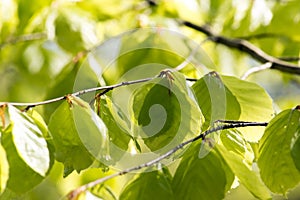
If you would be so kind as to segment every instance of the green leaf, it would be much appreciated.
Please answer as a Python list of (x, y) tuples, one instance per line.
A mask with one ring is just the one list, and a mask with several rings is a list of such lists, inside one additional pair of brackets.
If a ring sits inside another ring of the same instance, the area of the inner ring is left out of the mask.
[(84, 50), (83, 42), (81, 36), (80, 30), (74, 28), (70, 22), (67, 16), (63, 16), (63, 15), (57, 18), (55, 22), (56, 30), (57, 41), (60, 46), (66, 50), (75, 54), (76, 53), (80, 51)]
[(55, 147), (56, 151), (56, 159), (61, 162), (63, 162), (65, 166), (65, 172), (64, 176), (66, 176), (74, 170), (80, 171), (90, 166), (95, 158), (100, 159), (107, 156), (107, 129), (102, 121), (91, 109), (87, 103), (76, 97), (71, 97), (71, 105), (66, 101), (61, 104), (53, 114), (50, 119), (49, 126)]
[[(257, 85), (257, 84), (241, 80), (237, 78), (229, 76), (220, 76), (215, 72), (211, 72), (195, 83), (192, 87), (194, 91), (201, 109), (206, 120), (205, 127), (212, 124), (216, 120), (232, 120), (253, 121), (262, 122), (270, 120), (273, 113), (273, 108), (271, 99), (264, 89)], [(255, 142), (259, 140), (263, 133), (263, 127), (249, 127), (242, 129), (242, 133), (247, 140)]]
[(109, 200), (117, 200), (117, 199), (110, 187), (109, 187), (105, 185), (101, 184), (99, 185), (98, 185), (92, 188), (90, 192), (88, 190), (86, 193), (86, 197), (88, 200), (88, 195), (91, 196), (95, 197), (93, 198), (98, 198), (102, 200), (102, 199)]
[(9, 177), (9, 167), (6, 155), (6, 153), (3, 147), (2, 146), (1, 144), (0, 147), (0, 194), (2, 194), (2, 193), (6, 187), (7, 181)]
[(205, 117), (205, 122), (203, 126), (204, 129), (208, 128), (211, 125), (217, 120), (222, 120), (227, 119), (236, 120), (239, 118), (241, 111), (240, 105), (236, 98), (227, 87), (219, 75), (215, 72), (211, 72), (206, 75), (195, 83), (192, 87), (197, 98), (198, 103), (200, 106), (202, 112)]
[[(300, 117), (297, 119), (299, 119), (298, 123), (294, 124), (291, 124), (290, 131), (294, 131), (294, 136), (292, 140), (291, 149), (292, 157), (295, 164), (299, 172), (300, 170), (300, 159), (299, 155), (300, 149), (300, 138), (299, 140), (300, 132)], [(299, 106), (296, 108), (299, 112), (300, 111)]]
[(35, 124), (35, 121), (26, 114), (21, 112), (13, 106), (8, 106), (8, 108), (10, 119), (13, 124), (12, 131), (13, 141), (17, 150), (19, 154), (27, 165), (31, 167), (31, 168), (42, 176), (45, 176), (50, 166), (50, 155), (45, 138), (44, 137), (43, 130), (40, 129), (38, 125)]
[(295, 165), (294, 161), (296, 161), (292, 156), (293, 152), (297, 147), (294, 139), (298, 137), (299, 131), (299, 124), (300, 114), (299, 110), (295, 109), (290, 109), (281, 112), (275, 117), (271, 120), (265, 131), (265, 133), (260, 142), (260, 149), (259, 147), (260, 155), (258, 160), (258, 164), (261, 170), (261, 176), (266, 185), (269, 187), (272, 192), (276, 193), (285, 194), (290, 189), (294, 187), (299, 183), (300, 179), (300, 174)]
[(130, 200), (135, 199), (152, 200), (154, 196), (156, 200), (160, 200), (171, 199), (175, 199), (172, 189), (170, 181), (170, 176), (167, 170), (165, 169), (161, 171), (155, 171), (142, 173), (137, 176), (133, 181), (128, 184), (122, 192), (119, 198), (121, 200)]
[(221, 143), (216, 146), (217, 150), (222, 156), (225, 161), (229, 167), (242, 184), (256, 197), (260, 199), (270, 199), (271, 197), (270, 193), (268, 189), (264, 184), (260, 178), (259, 173), (257, 169), (253, 167), (253, 163), (252, 162), (254, 158), (254, 154), (249, 143), (248, 144), (238, 131), (233, 131), (223, 130), (221, 134)]
[(50, 152), (48, 148), (46, 140), (43, 136), (43, 132), (31, 117), (31, 116), (26, 113), (22, 113), (17, 109), (9, 105), (8, 110), (11, 126), (5, 130), (5, 131), (2, 135), (1, 141), (4, 148), (5, 148), (9, 165), (9, 178), (7, 183), (7, 187), (18, 194), (26, 192), (41, 182), (46, 175), (50, 169), (52, 164), (50, 157)]
[[(69, 64), (63, 68), (59, 75), (55, 78), (55, 82), (51, 85), (50, 86), (48, 90), (45, 98), (48, 99), (55, 98), (65, 94), (69, 94), (73, 92), (74, 82), (75, 81), (80, 68), (81, 62), (74, 64), (73, 63)], [(53, 102), (55, 103), (48, 104), (43, 106), (44, 114), (44, 118), (47, 123), (49, 122), (50, 117), (60, 104), (60, 102)]]
[(223, 199), (227, 191), (230, 187), (233, 181), (234, 177), (231, 171), (227, 167), (223, 168), (224, 164), (221, 158), (213, 151), (208, 154), (208, 155), (201, 159), (198, 158), (199, 145), (192, 145), (187, 151), (184, 155), (182, 161), (177, 169), (173, 179), (172, 185), (174, 193), (176, 199)]
[(192, 136), (199, 133), (202, 122), (202, 115), (196, 103), (191, 95), (191, 92), (187, 86), (184, 76), (177, 72), (167, 72), (166, 77), (159, 77), (150, 82), (148, 82), (136, 90), (135, 89), (132, 101), (133, 116), (136, 123), (133, 136), (138, 137), (142, 137), (146, 145), (153, 151), (163, 148), (167, 145), (171, 148), (173, 147), (185, 138)]
[(105, 97), (101, 98), (99, 103), (99, 111), (98, 111), (101, 118), (107, 127), (108, 128), (108, 132), (110, 139), (111, 142), (123, 150), (127, 150), (128, 148), (128, 144), (131, 138), (128, 132), (128, 128), (124, 127), (127, 124), (124, 119), (124, 123), (120, 124), (118, 123), (121, 117), (115, 118), (119, 115), (115, 112), (119, 112), (122, 117), (126, 117), (120, 113), (121, 111), (116, 105), (114, 105), (109, 97), (105, 96)]
[(27, 113), (32, 119), (37, 126), (38, 126), (41, 131), (43, 135), (43, 136), (47, 141), (52, 139), (50, 133), (49, 134), (48, 128), (44, 120), (40, 114), (36, 111), (32, 109), (30, 109)]
[(18, 8), (19, 22), (18, 26), (19, 32), (23, 32), (24, 31), (23, 29), (27, 27), (32, 17), (36, 15), (38, 12), (44, 8), (46, 8), (51, 5), (51, 0), (44, 0), (46, 1), (42, 1), (29, 4), (28, 2), (24, 1), (18, 1)]
[(66, 50), (73, 53), (77, 53), (84, 50), (89, 48), (94, 47), (95, 43), (99, 43), (96, 33), (96, 22), (89, 19), (88, 15), (82, 10), (78, 7), (72, 6), (62, 7), (62, 9), (58, 9), (58, 15), (55, 21), (55, 29), (56, 37), (58, 44)]
[(54, 164), (55, 156), (54, 157), (55, 149), (53, 143), (53, 141), (49, 129), (48, 131), (48, 127), (41, 115), (36, 111), (33, 109), (31, 109), (27, 111), (28, 116), (31, 118), (38, 127), (42, 133), (42, 134), (45, 139), (46, 140), (50, 158), (50, 165), (49, 169), (52, 168), (53, 164)]

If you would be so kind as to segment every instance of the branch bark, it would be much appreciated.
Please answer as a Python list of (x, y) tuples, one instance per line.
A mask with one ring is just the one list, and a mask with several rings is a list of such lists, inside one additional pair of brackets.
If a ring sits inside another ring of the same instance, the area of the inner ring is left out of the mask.
[(270, 62), (272, 64), (271, 65), (270, 69), (274, 69), (278, 70), (282, 72), (300, 75), (300, 67), (297, 65), (292, 64), (276, 58), (266, 53), (259, 48), (247, 41), (242, 39), (230, 38), (222, 36), (216, 34), (206, 26), (200, 26), (195, 24), (188, 21), (183, 21), (182, 24), (193, 29), (203, 33), (209, 37), (209, 39), (216, 43), (225, 45), (226, 46), (235, 49), (237, 49), (245, 53), (246, 53), (258, 61), (262, 63), (266, 63)]

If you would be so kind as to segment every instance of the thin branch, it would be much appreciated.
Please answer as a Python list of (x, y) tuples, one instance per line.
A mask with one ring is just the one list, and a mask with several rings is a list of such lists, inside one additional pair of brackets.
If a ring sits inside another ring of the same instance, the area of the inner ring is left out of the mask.
[(264, 64), (256, 67), (251, 68), (247, 71), (245, 73), (241, 78), (242, 80), (246, 80), (251, 74), (261, 71), (263, 71), (263, 70), (271, 68), (272, 64), (273, 63), (268, 62)]
[(47, 34), (42, 32), (40, 33), (35, 33), (23, 35), (16, 37), (12, 37), (7, 40), (7, 41), (1, 44), (0, 45), (0, 49), (4, 48), (6, 46), (11, 44), (15, 44), (21, 42), (36, 40), (45, 39), (47, 38)]
[[(74, 96), (78, 96), (91, 92), (93, 92), (102, 90), (106, 91), (101, 94), (102, 95), (109, 91), (110, 90), (120, 87), (135, 84), (149, 81), (154, 79), (156, 77), (149, 77), (151, 78), (147, 78), (136, 80), (131, 81), (123, 82), (116, 84), (108, 86), (104, 86), (92, 88), (87, 89), (83, 90), (70, 94), (70, 95)], [(19, 106), (26, 106), (25, 110), (26, 110), (31, 107), (48, 104), (60, 101), (65, 99), (66, 97), (66, 95), (59, 97), (43, 101), (31, 103), (12, 102), (0, 102), (0, 106), (3, 105), (10, 104), (8, 105)]]
[(271, 69), (275, 69), (283, 72), (295, 74), (300, 75), (300, 67), (297, 65), (292, 64), (281, 60), (269, 55), (257, 47), (245, 40), (241, 39), (233, 39), (218, 35), (214, 33), (206, 26), (199, 26), (193, 23), (187, 21), (183, 21), (182, 24), (193, 29), (203, 33), (208, 36), (213, 42), (224, 45), (231, 48), (237, 49), (241, 51), (246, 53), (255, 59), (262, 63), (266, 63), (269, 62), (273, 65), (269, 68)]
[(113, 178), (127, 174), (131, 172), (135, 171), (152, 166), (167, 158), (172, 155), (176, 152), (181, 149), (185, 146), (196, 141), (205, 137), (210, 134), (217, 131), (235, 128), (254, 126), (266, 126), (269, 124), (266, 122), (246, 122), (242, 121), (242, 122), (237, 121), (233, 122), (232, 120), (232, 123), (230, 123), (218, 126), (214, 128), (209, 129), (197, 136), (180, 144), (172, 149), (161, 156), (155, 159), (140, 165), (130, 168), (126, 169), (114, 174), (98, 179), (94, 181), (81, 186), (78, 188), (70, 192), (67, 196), (69, 200), (77, 199), (78, 195), (95, 186)]
[(271, 38), (284, 37), (288, 37), (286, 36), (281, 34), (271, 33), (258, 33), (260, 34), (256, 34), (247, 36), (237, 37), (240, 39), (247, 40), (258, 39)]
[(199, 80), (200, 79), (192, 78), (186, 78), (187, 81), (195, 82)]
[[(103, 86), (86, 89), (69, 94), (68, 95), (75, 96), (80, 96), (84, 94), (92, 92), (104, 90), (101, 93), (97, 94), (95, 98), (99, 97), (116, 88), (124, 86), (136, 84), (146, 82), (154, 79), (155, 78), (160, 77), (160, 75), (157, 76), (141, 79), (123, 82), (116, 84), (107, 86)], [(22, 109), (26, 111), (27, 110), (30, 108), (42, 105), (44, 105), (60, 101), (65, 100), (67, 95), (64, 95), (65, 96), (62, 96), (47, 100), (44, 101), (27, 103), (25, 102), (0, 102), (0, 106), (10, 104), (8, 105), (19, 106), (25, 106), (26, 108)], [(199, 79), (186, 78), (186, 80), (191, 81), (196, 81)], [(90, 102), (90, 103), (91, 104), (93, 101)]]

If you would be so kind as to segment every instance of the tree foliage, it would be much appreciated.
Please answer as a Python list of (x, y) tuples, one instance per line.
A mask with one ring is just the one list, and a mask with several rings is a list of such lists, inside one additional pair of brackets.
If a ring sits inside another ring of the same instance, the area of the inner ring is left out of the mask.
[(158, 199), (231, 199), (243, 197), (265, 199), (289, 196), (297, 198), (299, 189), (295, 188), (300, 183), (300, 149), (299, 62), (298, 1), (249, 0), (245, 1), (196, 1), (138, 0), (118, 1), (88, 0), (76, 1), (50, 0), (44, 1), (9, 0), (0, 2), (0, 149), (0, 199), (58, 199), (62, 197), (69, 199), (150, 199), (154, 197)]

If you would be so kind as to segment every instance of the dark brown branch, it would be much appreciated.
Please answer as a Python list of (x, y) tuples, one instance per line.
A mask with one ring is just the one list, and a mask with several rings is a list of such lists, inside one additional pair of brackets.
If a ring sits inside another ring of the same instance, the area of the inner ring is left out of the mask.
[(300, 57), (294, 56), (288, 56), (284, 57), (279, 57), (278, 59), (285, 61), (291, 62), (295, 61), (299, 61), (300, 59)]
[(234, 39), (214, 34), (208, 27), (204, 26), (199, 26), (193, 23), (187, 21), (183, 21), (182, 24), (193, 29), (203, 33), (209, 37), (213, 42), (224, 45), (231, 48), (237, 49), (241, 51), (246, 53), (255, 59), (262, 63), (266, 63), (269, 62), (273, 65), (269, 68), (271, 69), (275, 69), (280, 71), (283, 72), (289, 73), (296, 74), (300, 75), (300, 67), (297, 65), (292, 64), (281, 60), (269, 55), (257, 47), (245, 40), (241, 39)]
[(287, 36), (281, 34), (271, 33), (259, 33), (261, 34), (256, 34), (247, 36), (237, 37), (240, 39), (247, 40), (260, 39), (271, 38), (286, 37), (287, 39)]
[(234, 121), (219, 121), (226, 123), (223, 125), (221, 125), (214, 128), (209, 129), (197, 136), (180, 144), (167, 152), (161, 156), (155, 159), (140, 165), (120, 171), (120, 172), (104, 177), (88, 183), (72, 191), (67, 195), (68, 199), (72, 200), (77, 199), (77, 198), (80, 194), (93, 187), (104, 182), (113, 178), (127, 174), (131, 172), (135, 171), (152, 166), (167, 158), (172, 155), (185, 146), (196, 141), (200, 139), (203, 139), (208, 135), (212, 133), (217, 131), (235, 128), (254, 126), (266, 126), (269, 124), (266, 122), (256, 122)]

